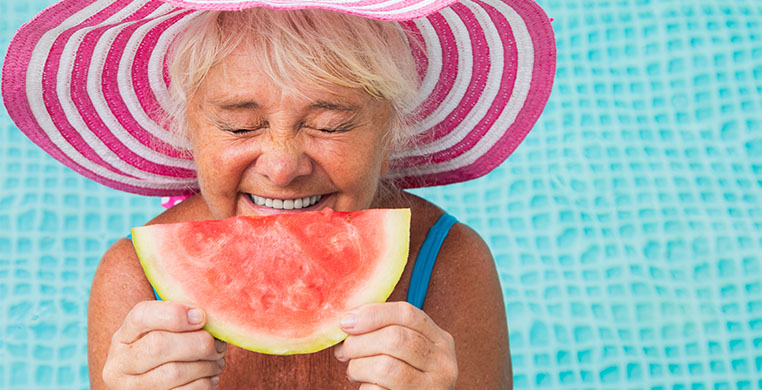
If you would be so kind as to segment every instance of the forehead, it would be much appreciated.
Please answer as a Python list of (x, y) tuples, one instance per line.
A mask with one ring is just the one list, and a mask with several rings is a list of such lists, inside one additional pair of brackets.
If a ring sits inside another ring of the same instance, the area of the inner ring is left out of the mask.
[(319, 82), (317, 75), (314, 79), (294, 78), (284, 80), (280, 77), (275, 77), (262, 66), (263, 61), (254, 58), (257, 54), (241, 47), (210, 68), (198, 92), (206, 102), (218, 106), (229, 106), (247, 104), (247, 102), (255, 102), (260, 106), (268, 106), (281, 104), (286, 100), (290, 104), (309, 105), (314, 107), (343, 111), (357, 110), (364, 107), (378, 106), (378, 101), (362, 90), (326, 82)]

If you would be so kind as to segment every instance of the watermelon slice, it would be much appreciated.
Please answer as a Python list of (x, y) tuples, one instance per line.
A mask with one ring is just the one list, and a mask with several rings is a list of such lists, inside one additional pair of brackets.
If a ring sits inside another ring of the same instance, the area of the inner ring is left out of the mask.
[(223, 220), (201, 221), (140, 227), (131, 229), (133, 242), (147, 278), (163, 300), (176, 301), (198, 305), (207, 312), (206, 329), (215, 337), (246, 349), (259, 352), (280, 355), (316, 352), (342, 341), (347, 335), (339, 329), (340, 316), (346, 311), (364, 303), (386, 301), (402, 274), (408, 257), (410, 211), (406, 209), (376, 209), (341, 213), (326, 208), (321, 211), (274, 215), (262, 217), (234, 217)]

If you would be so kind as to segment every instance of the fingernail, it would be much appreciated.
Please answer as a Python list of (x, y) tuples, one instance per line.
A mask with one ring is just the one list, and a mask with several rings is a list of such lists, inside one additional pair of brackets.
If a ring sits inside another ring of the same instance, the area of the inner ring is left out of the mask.
[(203, 313), (198, 309), (192, 309), (187, 312), (188, 319), (191, 324), (198, 324), (202, 322), (203, 320)]
[(338, 346), (335, 351), (335, 355), (338, 360), (342, 360), (344, 359), (343, 346)]
[(350, 328), (354, 327), (357, 323), (357, 318), (355, 314), (346, 314), (341, 318), (340, 323), (343, 328)]
[(211, 378), (211, 381), (214, 387), (217, 388), (218, 385), (220, 380), (219, 376), (215, 376)]
[(218, 366), (222, 369), (224, 369), (226, 363), (224, 358), (220, 358), (222, 359), (218, 359), (217, 362)]
[(225, 352), (227, 344), (224, 342), (220, 340), (215, 340), (215, 343), (216, 351), (219, 353)]

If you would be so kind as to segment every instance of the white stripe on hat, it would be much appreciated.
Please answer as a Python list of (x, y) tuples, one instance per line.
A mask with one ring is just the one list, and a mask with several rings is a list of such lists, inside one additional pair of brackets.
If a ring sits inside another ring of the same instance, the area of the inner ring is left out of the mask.
[[(500, 85), (503, 72), (503, 67), (491, 66), (487, 78), (484, 89), (472, 109), (458, 126), (445, 135), (428, 144), (419, 146), (418, 153), (431, 154), (451, 148), (463, 140), (476, 125), (483, 119), (490, 107), (489, 102), (493, 101), (499, 89), (494, 87)], [(449, 115), (459, 106), (467, 88), (470, 84), (473, 76), (473, 58), (471, 42), (467, 37), (467, 32), (461, 19), (459, 24), (452, 23), (453, 28), (464, 28), (464, 30), (456, 30), (456, 39), (460, 38), (456, 43), (463, 55), (459, 55), (458, 68), (458, 76), (463, 75), (471, 77), (458, 77), (464, 86), (454, 86), (454, 89), (464, 92), (458, 97), (448, 95), (440, 107), (442, 111), (437, 113), (437, 117)], [(494, 26), (489, 23), (479, 23), (490, 50), (490, 56), (496, 59), (491, 63), (502, 64), (503, 56), (503, 47), (500, 43), (499, 36)], [(489, 15), (481, 8), (469, 2), (462, 2), (473, 12), (475, 20), (482, 22), (486, 17), (489, 21)], [(448, 10), (441, 13), (448, 18), (456, 18), (454, 11)], [(438, 123), (426, 121), (422, 124), (427, 128), (434, 126)], [(498, 45), (491, 39), (490, 35), (496, 38)]]
[[(175, 147), (179, 146), (168, 131), (150, 117), (145, 111), (140, 103), (135, 90), (132, 77), (132, 68), (135, 57), (134, 52), (145, 37), (155, 26), (171, 18), (184, 11), (167, 5), (163, 5), (156, 11), (161, 11), (166, 14), (141, 26), (134, 31), (125, 47), (133, 49), (133, 51), (124, 53), (121, 57), (117, 74), (117, 80), (120, 94), (133, 119), (147, 132)], [(169, 47), (163, 47), (158, 43), (165, 43), (169, 45), (173, 36), (164, 32), (161, 37), (170, 36), (162, 42), (157, 42), (157, 46), (152, 50), (149, 65), (158, 66), (158, 68), (149, 68), (148, 72), (149, 76), (154, 75), (154, 79), (149, 78), (149, 83), (161, 107), (167, 107), (169, 99), (168, 92), (163, 79), (163, 62)], [(179, 166), (195, 169), (192, 162), (185, 160), (184, 164)], [(173, 27), (180, 24), (184, 25), (187, 23), (184, 17), (183, 22), (175, 23)], [(162, 93), (156, 94), (157, 90)]]
[[(107, 59), (109, 49), (117, 35), (125, 28), (129, 27), (129, 24), (124, 23), (107, 30), (98, 41), (94, 50), (87, 81), (89, 94), (94, 107), (103, 121), (120, 141), (134, 153), (149, 161), (168, 166), (194, 170), (195, 168), (193, 162), (186, 159), (176, 158), (158, 152), (146, 146), (125, 129), (119, 122), (105, 100), (102, 89), (102, 78), (103, 66)], [(167, 10), (159, 8), (147, 17), (157, 17)], [(153, 177), (157, 175), (146, 172), (139, 177)], [(132, 113), (132, 108), (125, 98), (126, 104)], [(120, 89), (120, 94), (124, 97), (124, 90)], [(124, 63), (124, 55), (120, 61)], [(120, 69), (120, 75), (125, 71)], [(94, 28), (87, 28), (88, 32)]]
[[(160, 106), (165, 109), (170, 106), (171, 100), (169, 90), (164, 79), (164, 65), (166, 56), (176, 36), (186, 28), (188, 24), (201, 14), (201, 12), (194, 12), (187, 15), (164, 31), (157, 42), (156, 48), (152, 51), (148, 66), (148, 74), (150, 86)], [(188, 145), (181, 144), (174, 139), (164, 141), (180, 149)], [(166, 132), (155, 133), (151, 132), (155, 135), (162, 134), (163, 138)], [(131, 87), (129, 92), (134, 96), (135, 92)], [(143, 118), (138, 118), (138, 122), (142, 124)], [(151, 121), (149, 117), (144, 119)], [(159, 129), (164, 129), (159, 126)]]
[[(195, 184), (195, 180), (181, 180), (161, 176), (153, 183), (143, 181), (121, 175), (91, 161), (84, 156), (64, 139), (54, 124), (51, 117), (47, 111), (43, 100), (42, 75), (49, 52), (58, 35), (72, 25), (88, 19), (104, 9), (111, 2), (107, 0), (102, 0), (93, 3), (72, 15), (56, 27), (48, 31), (41, 37), (32, 53), (26, 75), (26, 87), (30, 110), (52, 143), (77, 164), (99, 176), (115, 181), (138, 187), (157, 189), (164, 188), (182, 188)], [(123, 169), (115, 162), (124, 163), (119, 157), (114, 158), (113, 153), (86, 127), (77, 127), (76, 123), (71, 123), (78, 131), (82, 137), (99, 156), (112, 163), (116, 168)], [(60, 92), (62, 80), (68, 80), (70, 74), (61, 70), (72, 68), (63, 66), (58, 69), (58, 81), (57, 90), (62, 107), (69, 120), (74, 119), (81, 123), (81, 118), (78, 113), (72, 118), (67, 110), (68, 91), (62, 96)], [(113, 23), (134, 12), (133, 7), (127, 6), (105, 21)], [(62, 55), (61, 63), (71, 62), (70, 58)], [(136, 8), (139, 9), (140, 4), (136, 2)], [(73, 56), (74, 52), (65, 51)], [(68, 47), (72, 40), (66, 43)]]
[(431, 36), (436, 36), (436, 33), (428, 18), (421, 18), (414, 21), (416, 26), (424, 39), (423, 45), (425, 45), (426, 54), (428, 63), (426, 73), (411, 105), (411, 111), (423, 104), (433, 91), (439, 80), (443, 64), (441, 56), (437, 55), (430, 55), (430, 53), (438, 53), (442, 51), (439, 39), (427, 39)]
[[(428, 164), (414, 168), (416, 172), (425, 172), (429, 174), (439, 173), (460, 168), (471, 165), (497, 142), (504, 133), (514, 122), (525, 102), (531, 85), (534, 61), (534, 49), (532, 39), (522, 18), (510, 7), (500, 1), (484, 1), (500, 10), (509, 22), (512, 29), (518, 50), (516, 79), (510, 99), (507, 105), (488, 132), (470, 149), (464, 153), (452, 159), (436, 164)], [(468, 0), (461, 0), (461, 3), (467, 6), (476, 12), (480, 6)], [(493, 39), (488, 38), (488, 42), (500, 42), (497, 30), (490, 28)], [(390, 173), (390, 177), (404, 177), (410, 173), (402, 171)], [(491, 53), (497, 49), (490, 45)], [(483, 17), (490, 18), (485, 13)], [(435, 144), (440, 144), (439, 140)], [(437, 147), (437, 151), (442, 149)]]
[[(74, 56), (83, 40), (84, 35), (104, 25), (112, 23), (110, 19), (104, 23), (77, 30), (66, 43), (63, 53), (70, 53), (69, 57), (62, 54), (57, 77), (57, 95), (62, 108), (65, 113), (70, 124), (77, 129), (93, 150), (102, 158), (116, 168), (124, 172), (143, 179), (165, 178), (165, 176), (145, 171), (134, 165), (125, 161), (111, 150), (95, 134), (84, 121), (70, 94), (71, 90), (71, 81), (70, 76), (74, 71)], [(122, 23), (116, 27), (106, 30), (97, 43), (90, 62), (87, 82), (89, 97), (97, 112), (107, 114), (100, 117), (116, 137), (135, 153), (150, 161), (172, 166), (179, 166), (172, 163), (174, 161), (187, 166), (188, 160), (171, 159), (145, 146), (124, 129), (115, 118), (106, 104), (101, 89), (101, 80), (102, 70), (109, 48), (120, 31), (130, 24)]]
[[(419, 134), (430, 129), (444, 120), (461, 102), (470, 83), (471, 72), (473, 56), (470, 41), (463, 42), (458, 32), (468, 34), (463, 21), (452, 9), (447, 9), (440, 12), (452, 30), (458, 49), (458, 66), (457, 75), (453, 83), (452, 87), (436, 109), (426, 118), (422, 121), (411, 124), (415, 133)], [(392, 155), (393, 159), (403, 158), (418, 154), (430, 154), (441, 150), (436, 143), (421, 145), (415, 150), (410, 150), (405, 153), (398, 152)], [(426, 43), (437, 41), (437, 48), (441, 47), (441, 42), (433, 29), (426, 31)], [(445, 138), (451, 138), (459, 135), (454, 128)], [(440, 56), (426, 49), (430, 58)], [(437, 81), (441, 75), (437, 74)]]

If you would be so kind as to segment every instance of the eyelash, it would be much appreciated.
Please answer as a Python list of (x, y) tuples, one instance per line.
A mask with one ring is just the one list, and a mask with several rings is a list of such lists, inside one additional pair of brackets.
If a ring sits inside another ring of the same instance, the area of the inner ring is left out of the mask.
[(320, 128), (320, 129), (308, 126), (302, 124), (302, 127), (304, 127), (320, 131), (321, 132), (330, 134), (337, 133), (341, 133), (349, 131), (353, 128), (352, 124), (348, 123), (346, 123), (338, 126), (334, 128)]
[[(350, 131), (353, 127), (353, 125), (349, 123), (342, 124), (334, 128), (318, 128), (307, 126), (302, 123), (299, 127), (307, 128), (330, 134), (339, 133)], [(227, 132), (237, 135), (241, 135), (250, 132), (256, 131), (267, 126), (266, 124), (262, 125), (258, 125), (252, 128), (235, 128), (224, 126), (220, 126), (221, 129)]]

